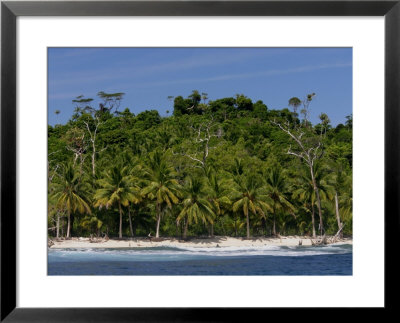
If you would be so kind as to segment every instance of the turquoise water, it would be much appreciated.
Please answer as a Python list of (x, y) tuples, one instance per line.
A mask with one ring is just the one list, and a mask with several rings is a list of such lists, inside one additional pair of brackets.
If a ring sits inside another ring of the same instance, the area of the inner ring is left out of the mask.
[(172, 248), (168, 247), (116, 249), (48, 249), (48, 275), (55, 275), (352, 275), (352, 245), (329, 245), (327, 246), (301, 246), (289, 247), (269, 246), (253, 248), (249, 247), (199, 248)]

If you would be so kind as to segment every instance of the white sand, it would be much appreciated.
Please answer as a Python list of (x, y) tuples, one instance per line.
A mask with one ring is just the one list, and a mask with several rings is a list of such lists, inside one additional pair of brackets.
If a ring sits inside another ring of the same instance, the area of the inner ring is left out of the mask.
[[(151, 241), (146, 238), (135, 238), (124, 240), (119, 240), (111, 239), (107, 241), (103, 239), (99, 239), (100, 242), (90, 242), (89, 238), (73, 238), (69, 240), (53, 240), (54, 244), (50, 248), (122, 248), (145, 247), (158, 247), (162, 246), (167, 247), (197, 247), (201, 248), (214, 247), (241, 247), (276, 246), (298, 246), (301, 240), (303, 246), (310, 246), (312, 245), (310, 237), (298, 236), (290, 236), (278, 238), (262, 238), (258, 237), (249, 239), (220, 236), (217, 236), (212, 238), (194, 238), (187, 241), (180, 240), (173, 238), (166, 238), (161, 241)], [(352, 238), (345, 238), (337, 241), (338, 244), (352, 244)], [(328, 240), (331, 238), (327, 236)]]

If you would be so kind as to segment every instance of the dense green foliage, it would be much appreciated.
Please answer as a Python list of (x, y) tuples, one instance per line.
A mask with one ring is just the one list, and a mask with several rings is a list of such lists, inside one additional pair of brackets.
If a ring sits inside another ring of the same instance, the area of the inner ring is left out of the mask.
[(49, 234), (56, 236), (125, 236), (147, 236), (151, 231), (152, 235), (183, 237), (213, 235), (250, 236), (328, 233), (335, 234), (338, 230), (338, 216), (344, 225), (343, 232), (352, 235), (352, 117), (348, 115), (346, 123), (331, 127), (328, 115), (320, 113), (320, 124), (312, 125), (308, 120), (308, 107), (314, 94), (309, 95), (303, 100), (292, 98), (287, 102), (291, 109), (271, 110), (261, 101), (254, 102), (243, 94), (208, 102), (207, 94), (194, 91), (187, 98), (175, 97), (173, 115), (162, 118), (156, 110), (144, 111), (135, 116), (128, 108), (118, 111), (124, 93), (99, 93), (100, 102), (95, 109), (93, 100), (79, 97), (73, 101), (77, 108), (67, 124), (48, 127)]

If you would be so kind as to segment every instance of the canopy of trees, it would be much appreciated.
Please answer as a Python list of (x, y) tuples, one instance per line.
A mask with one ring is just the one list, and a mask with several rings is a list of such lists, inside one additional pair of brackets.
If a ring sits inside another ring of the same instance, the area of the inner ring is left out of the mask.
[(94, 100), (81, 96), (72, 101), (77, 108), (66, 125), (48, 126), (48, 223), (50, 235), (60, 237), (83, 236), (102, 236), (119, 237), (152, 235), (181, 237), (223, 235), (248, 237), (255, 236), (297, 234), (301, 235), (334, 234), (341, 228), (343, 234), (352, 234), (352, 116), (347, 116), (346, 123), (332, 127), (327, 113), (319, 111), (320, 123), (311, 125), (308, 108), (315, 94), (306, 95), (304, 99), (292, 98), (288, 99), (288, 108), (270, 111), (262, 101), (254, 102), (243, 94), (208, 102), (207, 94), (195, 90), (187, 97), (169, 97), (174, 107), (173, 116), (161, 117), (156, 110), (142, 112), (135, 115), (127, 108), (122, 111), (118, 110), (125, 93), (97, 93), (101, 102), (95, 107)]

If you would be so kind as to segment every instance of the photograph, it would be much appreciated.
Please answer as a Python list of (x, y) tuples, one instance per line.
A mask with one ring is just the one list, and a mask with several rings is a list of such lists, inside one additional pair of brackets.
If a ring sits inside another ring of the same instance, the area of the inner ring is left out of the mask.
[(47, 276), (116, 276), (127, 275), (148, 276), (353, 276), (353, 51), (352, 47), (47, 47), (47, 247)]

